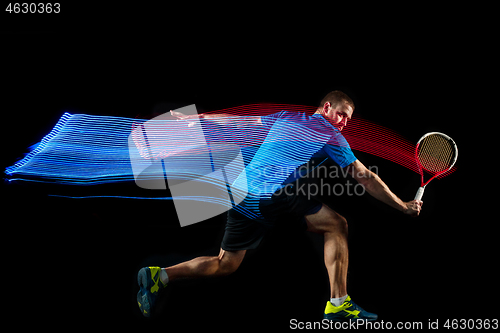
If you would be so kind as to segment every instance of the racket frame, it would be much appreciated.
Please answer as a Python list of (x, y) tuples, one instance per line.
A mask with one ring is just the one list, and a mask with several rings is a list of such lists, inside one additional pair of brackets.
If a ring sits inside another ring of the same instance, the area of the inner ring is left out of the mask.
[[(436, 177), (444, 174), (452, 168), (456, 162), (458, 157), (458, 149), (456, 144), (452, 138), (445, 134), (440, 132), (430, 132), (423, 135), (418, 141), (415, 150), (415, 156), (420, 175), (421, 175), (421, 186), (418, 190), (414, 199), (415, 200), (421, 200), (426, 186), (432, 180)], [(436, 172), (430, 179), (424, 182), (424, 175), (423, 168), (418, 157), (418, 151), (420, 144), (422, 140), (431, 135), (435, 135), (436, 134), (442, 136), (450, 142), (451, 142), (454, 153), (453, 159), (450, 165), (447, 169), (440, 172)]]

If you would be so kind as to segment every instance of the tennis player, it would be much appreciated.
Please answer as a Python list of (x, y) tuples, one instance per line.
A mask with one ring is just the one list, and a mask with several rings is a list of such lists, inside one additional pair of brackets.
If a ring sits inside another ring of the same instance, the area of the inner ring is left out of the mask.
[[(269, 227), (274, 225), (280, 217), (294, 215), (288, 223), (299, 223), (301, 227), (308, 231), (324, 235), (324, 260), (329, 276), (331, 298), (326, 304), (323, 318), (335, 321), (344, 321), (361, 319), (372, 321), (377, 319), (377, 315), (366, 311), (356, 304), (347, 293), (348, 250), (347, 237), (348, 228), (346, 219), (326, 205), (300, 191), (293, 190), (297, 179), (304, 175), (306, 168), (300, 168), (300, 172), (291, 172), (284, 177), (272, 174), (273, 170), (281, 172), (280, 163), (293, 152), (300, 162), (314, 158), (329, 158), (341, 168), (347, 168), (348, 173), (358, 182), (363, 185), (368, 193), (382, 202), (408, 215), (419, 216), (423, 201), (414, 200), (405, 203), (392, 192), (379, 176), (366, 168), (354, 155), (341, 132), (351, 118), (355, 107), (351, 98), (341, 91), (333, 91), (325, 96), (314, 114), (310, 116), (303, 113), (283, 111), (267, 116), (257, 116), (248, 118), (250, 122), (271, 128), (264, 142), (247, 167), (251, 177), (252, 163), (266, 167), (266, 181), (273, 180), (277, 189), (271, 197), (259, 199), (258, 205), (263, 219), (252, 219), (234, 209), (229, 210), (227, 221), (219, 255), (199, 257), (170, 267), (144, 267), (138, 273), (138, 281), (140, 288), (137, 297), (138, 304), (142, 314), (149, 317), (159, 291), (179, 279), (225, 276), (236, 271), (244, 258), (246, 251), (257, 248)], [(171, 116), (186, 120), (200, 118), (216, 121), (227, 122), (231, 115), (221, 114), (184, 115), (173, 111)], [(285, 146), (283, 142), (292, 142), (297, 145), (302, 138), (300, 133), (320, 133), (319, 138), (312, 144), (302, 146)], [(285, 121), (289, 124), (296, 124), (307, 131), (294, 131), (285, 129), (295, 126), (273, 126), (278, 121)], [(261, 185), (269, 186), (268, 182)]]

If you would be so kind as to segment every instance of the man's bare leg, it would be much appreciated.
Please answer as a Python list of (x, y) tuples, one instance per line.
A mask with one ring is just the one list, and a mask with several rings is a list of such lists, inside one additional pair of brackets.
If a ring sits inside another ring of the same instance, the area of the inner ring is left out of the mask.
[(233, 273), (240, 265), (245, 255), (246, 250), (234, 251), (226, 251), (221, 248), (219, 256), (208, 256), (198, 257), (188, 261), (169, 267), (164, 268), (166, 273), (167, 273), (169, 282), (179, 279), (194, 278), (223, 276)]
[(366, 311), (353, 302), (351, 298), (347, 295), (347, 290), (346, 286), (347, 280), (348, 256), (347, 235), (347, 223), (344, 217), (340, 215), (325, 205), (316, 213), (305, 216), (309, 231), (324, 234), (324, 257), (330, 280), (331, 298), (326, 305), (324, 314), (324, 318), (333, 321), (343, 321), (355, 319), (362, 319), (368, 321), (373, 321), (377, 319), (377, 315)]
[(233, 251), (225, 251), (221, 249), (219, 256), (213, 256), (199, 257), (167, 268), (153, 267), (144, 267), (139, 270), (137, 278), (140, 289), (137, 294), (137, 301), (140, 311), (144, 316), (149, 317), (159, 292), (159, 290), (167, 286), (170, 282), (178, 279), (187, 278), (213, 277), (227, 275), (235, 271), (241, 263), (247, 250)]
[(347, 229), (347, 221), (340, 215), (324, 204), (323, 206), (317, 213), (305, 216), (308, 228), (307, 231), (324, 234), (324, 260), (328, 273), (330, 282), (331, 298), (339, 298), (347, 295), (347, 280), (348, 258)]

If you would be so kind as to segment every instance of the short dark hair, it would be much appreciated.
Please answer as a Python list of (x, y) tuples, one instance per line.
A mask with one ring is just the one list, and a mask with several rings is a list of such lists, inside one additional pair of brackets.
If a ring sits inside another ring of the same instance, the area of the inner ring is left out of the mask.
[(320, 104), (321, 108), (326, 102), (330, 102), (332, 107), (333, 108), (337, 107), (340, 103), (346, 103), (351, 106), (354, 111), (355, 107), (354, 103), (350, 97), (342, 91), (336, 90), (327, 94), (322, 100)]

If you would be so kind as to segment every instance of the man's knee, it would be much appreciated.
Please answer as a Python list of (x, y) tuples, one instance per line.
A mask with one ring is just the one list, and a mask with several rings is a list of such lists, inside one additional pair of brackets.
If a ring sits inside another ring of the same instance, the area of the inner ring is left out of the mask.
[(347, 220), (342, 216), (338, 214), (329, 217), (324, 225), (324, 232), (345, 233), (347, 233), (348, 223), (347, 225)]
[(224, 275), (228, 275), (233, 273), (239, 268), (240, 264), (241, 263), (234, 260), (228, 261), (230, 260), (224, 260), (220, 262), (220, 266), (221, 274)]
[(227, 251), (221, 250), (219, 257), (219, 268), (221, 274), (226, 275), (233, 273), (238, 269), (243, 259), (246, 252), (245, 250), (239, 251)]
[(308, 226), (308, 230), (313, 232), (320, 233), (331, 232), (340, 233), (347, 233), (347, 220), (341, 215), (337, 213), (324, 204), (320, 211), (314, 214), (306, 216), (306, 221)]
[(338, 215), (336, 220), (335, 227), (339, 229), (339, 231), (344, 232), (342, 233), (347, 233), (348, 228), (348, 224), (346, 219), (345, 218), (344, 216)]

